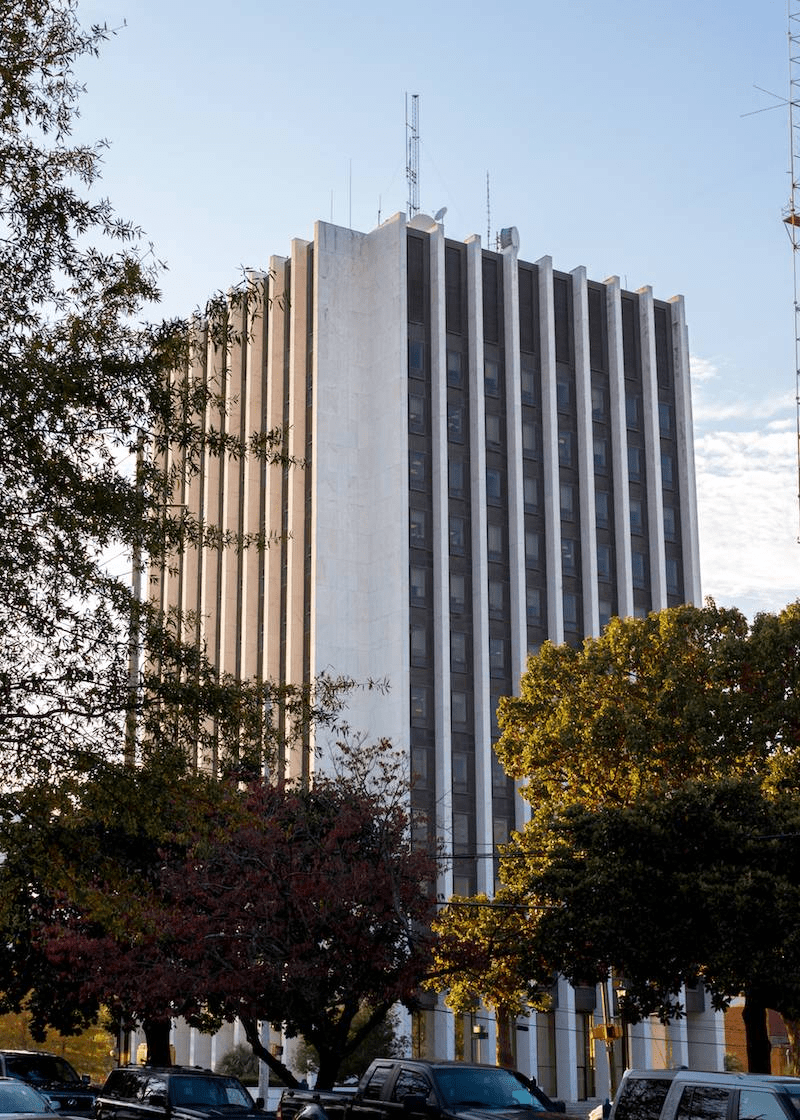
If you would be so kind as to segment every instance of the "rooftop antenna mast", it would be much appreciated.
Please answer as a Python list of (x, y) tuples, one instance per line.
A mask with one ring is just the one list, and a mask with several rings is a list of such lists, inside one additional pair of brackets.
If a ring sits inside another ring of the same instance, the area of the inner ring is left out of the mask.
[(419, 165), (418, 94), (411, 94), (411, 118), (409, 123), (409, 94), (406, 94), (407, 165), (406, 170), (409, 191), (408, 200), (408, 217), (412, 218), (420, 211), (419, 194)]
[[(793, 254), (794, 308), (797, 444), (798, 511), (800, 515), (800, 0), (788, 0), (789, 86), (788, 108), (789, 112), (789, 134), (790, 198), (783, 215), (792, 246)], [(800, 520), (797, 539), (800, 544)]]
[(487, 169), (486, 178), (486, 198), (487, 220), (487, 240), (486, 244), (487, 248), (490, 248), (491, 240), (491, 219), (490, 196), (490, 175)]

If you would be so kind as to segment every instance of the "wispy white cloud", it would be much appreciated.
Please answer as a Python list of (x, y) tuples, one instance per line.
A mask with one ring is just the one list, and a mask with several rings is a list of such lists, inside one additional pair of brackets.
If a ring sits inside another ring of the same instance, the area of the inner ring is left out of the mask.
[(800, 596), (800, 546), (797, 542), (800, 510), (798, 506), (796, 436), (793, 427), (782, 419), (762, 428), (736, 432), (719, 428), (698, 433), (695, 444), (700, 532), (702, 591), (722, 603), (736, 605), (750, 615), (760, 610), (776, 611)]
[(700, 357), (696, 355), (690, 355), (690, 369), (692, 381), (694, 384), (715, 378), (719, 372), (717, 366), (713, 360)]
[(795, 432), (797, 427), (796, 417), (782, 417), (768, 423), (767, 427), (771, 431)]
[(760, 396), (748, 396), (726, 397), (720, 393), (719, 385), (702, 382), (693, 384), (693, 414), (695, 422), (702, 424), (717, 424), (731, 420), (764, 420), (779, 423), (795, 423), (790, 414), (794, 409), (795, 397), (790, 391)]

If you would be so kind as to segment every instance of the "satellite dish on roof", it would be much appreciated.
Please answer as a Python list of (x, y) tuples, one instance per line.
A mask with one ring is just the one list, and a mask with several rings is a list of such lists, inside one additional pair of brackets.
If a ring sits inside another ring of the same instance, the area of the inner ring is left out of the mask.
[(434, 221), (438, 222), (442, 221), (447, 211), (447, 207), (445, 206), (437, 211), (434, 216)]

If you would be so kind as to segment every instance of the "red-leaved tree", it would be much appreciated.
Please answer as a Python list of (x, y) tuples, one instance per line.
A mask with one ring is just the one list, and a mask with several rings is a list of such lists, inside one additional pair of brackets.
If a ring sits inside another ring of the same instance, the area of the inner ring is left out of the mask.
[[(405, 787), (386, 760), (374, 770), (352, 755), (347, 772), (317, 779), (311, 788), (257, 781), (245, 789), (230, 783), (185, 849), (165, 852), (153, 889), (126, 920), (103, 924), (65, 901), (58, 926), (46, 930), (48, 959), (81, 983), (83, 996), (92, 995), (125, 1016), (153, 1024), (179, 1014), (198, 1024), (240, 1017), (254, 1051), (288, 1084), (295, 1082), (290, 1071), (260, 1043), (259, 1020), (282, 1026), (288, 1036), (301, 1035), (318, 1050), (318, 1086), (331, 1086), (341, 1063), (397, 1002), (412, 1005), (429, 957), (435, 867), (429, 854), (412, 849)], [(370, 1016), (353, 1029), (355, 1015), (366, 1005)]]

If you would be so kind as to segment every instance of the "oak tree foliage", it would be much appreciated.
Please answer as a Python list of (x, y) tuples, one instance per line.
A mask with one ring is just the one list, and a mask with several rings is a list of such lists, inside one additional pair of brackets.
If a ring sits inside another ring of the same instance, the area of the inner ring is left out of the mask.
[(652, 613), (645, 618), (612, 619), (600, 637), (586, 639), (580, 649), (545, 642), (538, 654), (530, 659), (517, 697), (502, 698), (497, 712), (502, 733), (495, 749), (507, 772), (522, 782), (522, 794), (538, 812), (571, 800), (587, 805), (624, 804), (655, 785), (668, 788), (690, 777), (711, 776), (762, 765), (769, 746), (752, 735), (739, 683), (748, 622), (738, 610), (709, 604), (702, 608), (687, 606)]
[(781, 1010), (792, 1032), (798, 1009), (795, 975), (800, 906), (800, 823), (795, 808), (800, 782), (800, 602), (749, 623), (737, 609), (718, 608), (710, 599), (704, 607), (676, 607), (638, 619), (613, 619), (599, 638), (587, 638), (580, 649), (546, 643), (529, 661), (518, 696), (500, 701), (498, 754), (508, 773), (519, 780), (532, 811), (530, 822), (501, 850), (499, 906), (489, 918), (456, 900), (437, 918), (439, 965), (460, 976), (454, 988), (497, 1005), (496, 975), (503, 966), (504, 1001), (513, 1014), (533, 982), (546, 988), (556, 971), (576, 982), (599, 982), (613, 973), (626, 979), (625, 1014), (632, 1020), (655, 1013), (665, 1020), (684, 1013), (679, 994), (683, 985), (702, 982), (717, 1007), (743, 993), (751, 1069), (769, 1068), (765, 1007)]
[[(148, 321), (157, 305), (160, 264), (135, 223), (117, 215), (99, 189), (104, 141), (88, 144), (72, 139), (82, 90), (76, 66), (97, 53), (110, 31), (104, 26), (81, 27), (75, 0), (0, 0), (0, 583), (0, 768), (7, 783), (85, 767), (121, 751), (125, 716), (138, 716), (143, 751), (196, 745), (214, 758), (232, 737), (269, 748), (273, 731), (261, 719), (268, 701), (302, 705), (310, 698), (302, 689), (275, 694), (267, 684), (222, 678), (191, 640), (192, 619), (161, 616), (146, 594), (140, 605), (131, 594), (131, 567), (144, 572), (198, 543), (232, 548), (269, 546), (269, 530), (242, 540), (197, 517), (178, 500), (180, 479), (194, 476), (203, 457), (257, 456), (267, 464), (288, 465), (281, 431), (234, 432), (226, 422), (225, 368), (232, 348), (249, 329), (263, 302), (263, 285), (250, 275), (236, 290), (211, 299), (201, 315), (190, 320)], [(143, 650), (137, 677), (130, 678), (131, 649)], [(174, 454), (165, 468), (167, 445)]]
[(714, 1008), (725, 1008), (734, 995), (744, 995), (749, 1069), (769, 1071), (769, 1040), (766, 1030), (766, 1008), (778, 1010), (790, 1024), (800, 1013), (800, 986), (796, 981), (800, 964), (800, 817), (796, 793), (768, 794), (752, 776), (686, 782), (668, 792), (648, 791), (629, 804), (592, 809), (576, 804), (565, 806), (514, 839), (506, 851), (507, 889), (536, 911), (528, 929), (529, 968), (545, 960), (575, 983), (599, 983), (612, 972), (625, 980), (621, 1012), (630, 1023), (652, 1014), (664, 1021), (683, 1014), (682, 987), (701, 985)]

